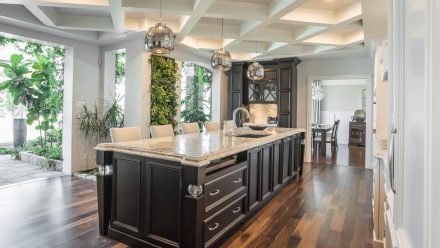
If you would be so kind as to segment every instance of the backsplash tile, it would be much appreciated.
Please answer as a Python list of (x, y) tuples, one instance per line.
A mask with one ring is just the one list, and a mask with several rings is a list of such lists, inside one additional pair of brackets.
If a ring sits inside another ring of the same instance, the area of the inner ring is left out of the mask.
[(277, 104), (251, 104), (249, 105), (249, 109), (251, 116), (251, 122), (256, 123), (267, 123), (267, 117), (277, 117), (278, 115), (278, 108)]

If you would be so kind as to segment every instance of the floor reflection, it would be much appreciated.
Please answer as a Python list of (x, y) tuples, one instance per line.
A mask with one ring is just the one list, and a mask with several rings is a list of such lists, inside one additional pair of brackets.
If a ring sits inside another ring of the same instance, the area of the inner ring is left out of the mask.
[(320, 153), (320, 148), (318, 145), (316, 149), (312, 149), (312, 162), (318, 164), (333, 164), (350, 166), (361, 167), (365, 167), (365, 147), (352, 146), (344, 145), (339, 144), (337, 151), (331, 150), (329, 143), (326, 148), (327, 148), (326, 152), (326, 156), (322, 156)]

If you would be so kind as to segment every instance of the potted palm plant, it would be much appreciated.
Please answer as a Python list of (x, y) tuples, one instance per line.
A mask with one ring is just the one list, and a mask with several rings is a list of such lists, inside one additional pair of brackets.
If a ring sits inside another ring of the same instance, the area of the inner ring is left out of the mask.
[(27, 137), (27, 125), (26, 120), (24, 117), (24, 106), (32, 104), (33, 98), (32, 100), (33, 89), (32, 85), (33, 83), (28, 76), (30, 72), (29, 68), (30, 62), (26, 61), (22, 55), (12, 54), (9, 62), (0, 62), (0, 65), (3, 69), (3, 73), (6, 77), (8, 79), (0, 83), (0, 91), (7, 90), (13, 102), (9, 104), (9, 108), (12, 112), (14, 117), (13, 124), (13, 144), (15, 147), (24, 145)]

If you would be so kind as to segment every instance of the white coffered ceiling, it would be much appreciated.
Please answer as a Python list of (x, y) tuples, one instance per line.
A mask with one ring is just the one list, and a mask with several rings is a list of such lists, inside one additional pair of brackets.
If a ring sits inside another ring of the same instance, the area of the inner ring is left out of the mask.
[[(172, 28), (177, 37), (179, 44), (196, 49), (208, 55), (223, 44), (231, 53), (233, 58), (239, 60), (247, 60), (255, 58), (264, 59), (311, 55), (356, 50), (363, 50), (366, 39), (365, 28), (366, 23), (363, 14), (363, 5), (368, 4), (368, 0), (162, 0), (163, 12), (162, 21)], [(57, 31), (55, 33), (100, 44), (106, 44), (131, 35), (144, 35), (145, 30), (159, 21), (159, 0), (0, 0), (0, 21), (24, 24), (45, 32)], [(224, 17), (224, 41), (221, 40), (221, 21)], [(255, 41), (258, 41), (258, 52), (255, 54)]]

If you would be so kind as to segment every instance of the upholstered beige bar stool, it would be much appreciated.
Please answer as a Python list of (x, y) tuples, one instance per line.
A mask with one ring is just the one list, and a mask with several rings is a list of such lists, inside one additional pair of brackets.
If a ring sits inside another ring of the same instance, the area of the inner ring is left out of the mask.
[(169, 125), (152, 125), (150, 126), (150, 130), (151, 138), (155, 138), (164, 137), (174, 136), (174, 133), (173, 128), (171, 124), (167, 124)]
[(194, 123), (182, 123), (181, 126), (182, 134), (199, 133), (200, 133), (200, 129), (198, 123), (196, 122), (192, 122)]
[(205, 122), (204, 124), (206, 131), (215, 131), (220, 130), (220, 125), (216, 122)]
[(142, 139), (141, 132), (139, 127), (125, 127), (123, 128), (112, 128), (110, 129), (111, 139), (112, 143), (118, 142), (131, 141), (138, 140)]

